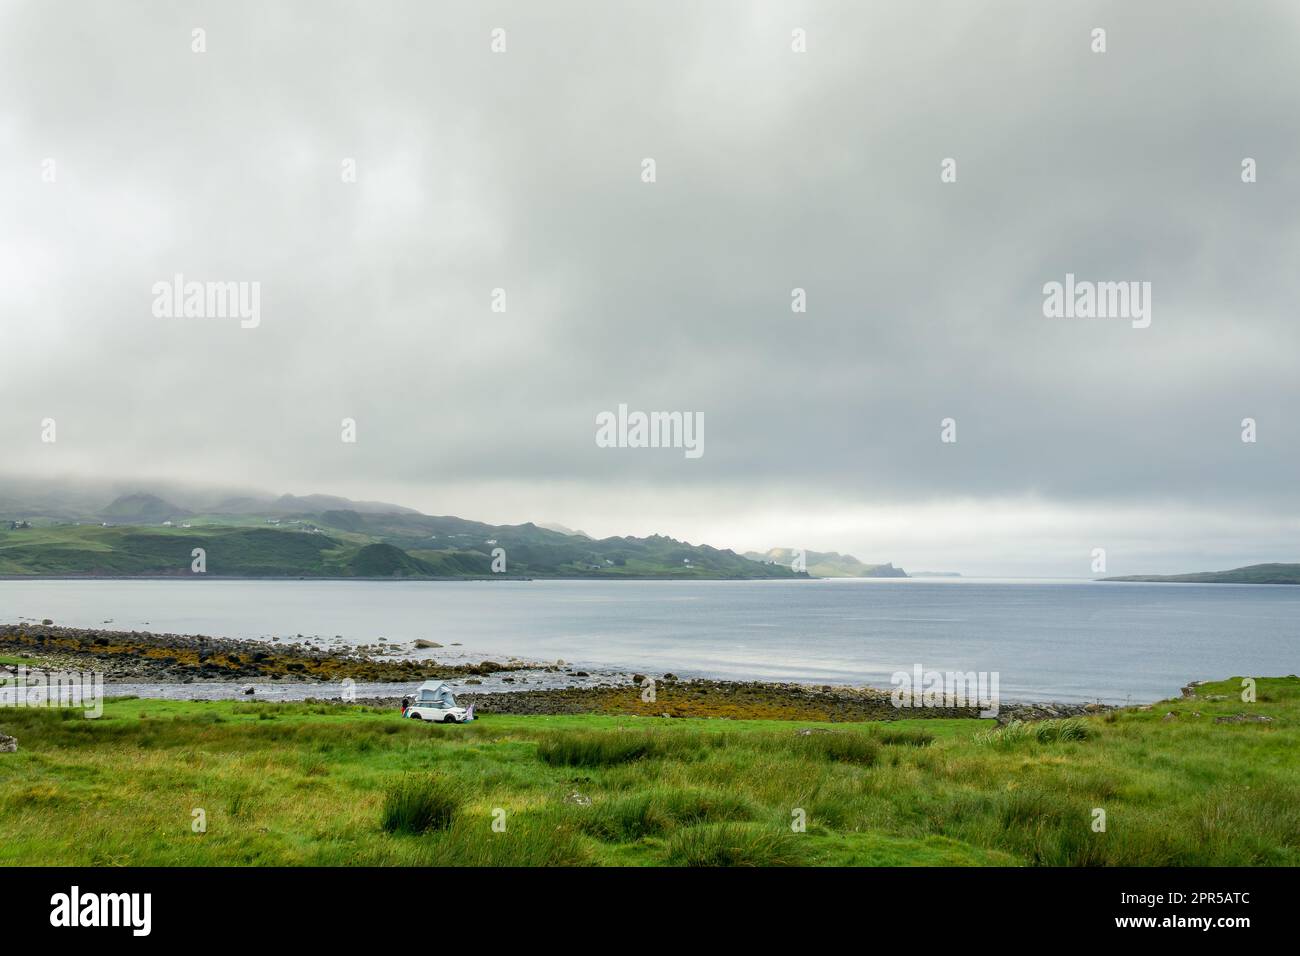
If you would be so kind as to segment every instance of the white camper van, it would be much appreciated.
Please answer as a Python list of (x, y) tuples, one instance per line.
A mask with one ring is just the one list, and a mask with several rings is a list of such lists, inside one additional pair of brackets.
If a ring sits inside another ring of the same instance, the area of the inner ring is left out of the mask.
[(403, 716), (407, 718), (446, 723), (463, 723), (473, 720), (473, 707), (466, 708), (458, 705), (450, 687), (446, 683), (434, 680), (423, 683), (412, 699), (403, 699)]

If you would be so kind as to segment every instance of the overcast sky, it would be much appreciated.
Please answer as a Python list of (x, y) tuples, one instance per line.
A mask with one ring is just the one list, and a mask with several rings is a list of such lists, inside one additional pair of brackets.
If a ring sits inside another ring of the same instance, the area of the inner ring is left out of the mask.
[[(916, 570), (1090, 577), (1091, 549), (1106, 547), (1109, 573), (1197, 570), (1300, 557), (1300, 424), (1300, 4), (1278, 3), (670, 2), (46, 3), (0, 2), (0, 473), (168, 479), (384, 500), (493, 522), (556, 521), (597, 535), (662, 533), (724, 547), (834, 549)], [(596, 447), (595, 416), (618, 407), (703, 413), (706, 452)], [(1081, 280), (1151, 282), (1151, 327), (1116, 318), (1044, 318), (1043, 286), (1072, 272)], [(181, 273), (187, 280), (260, 282), (260, 319), (155, 317), (153, 285)], [(807, 313), (791, 312), (791, 289), (806, 289)], [(342, 418), (356, 419), (356, 444), (340, 441)], [(941, 161), (956, 159), (957, 182), (940, 182)], [(941, 442), (942, 419), (955, 418), (957, 442)], [(1256, 160), (1258, 182), (1242, 182), (1243, 158)], [(1257, 442), (1241, 441), (1245, 417), (1257, 420)], [(57, 442), (41, 442), (45, 418), (57, 421)], [(1106, 29), (1106, 53), (1093, 53), (1095, 27)], [(495, 288), (506, 289), (506, 312), (491, 311)], [(794, 29), (806, 30), (806, 53), (791, 50)], [(644, 158), (656, 160), (656, 182), (642, 181)], [(506, 52), (492, 52), (493, 29), (504, 29)]]

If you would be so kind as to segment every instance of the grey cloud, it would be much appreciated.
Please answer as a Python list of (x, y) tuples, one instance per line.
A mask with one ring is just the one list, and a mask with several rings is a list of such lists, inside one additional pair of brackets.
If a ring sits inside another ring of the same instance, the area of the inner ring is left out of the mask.
[[(6, 6), (0, 38), (2, 320), (9, 355), (0, 430), (11, 468), (185, 475), (308, 491), (398, 484), (587, 485), (595, 495), (646, 482), (713, 496), (759, 486), (829, 505), (1036, 496), (1065, 506), (1156, 503), (1294, 510), (1297, 464), (1297, 199), (1297, 13), (1285, 2), (1206, 10), (1175, 3), (1025, 3), (608, 5), (231, 3), (199, 10), (152, 3)], [(595, 414), (618, 405), (705, 412), (707, 455), (610, 454), (593, 444)], [(190, 278), (260, 280), (263, 326), (152, 318), (149, 287), (179, 271)], [(1040, 287), (1064, 276), (1153, 282), (1154, 323), (1140, 332), (1117, 320), (1045, 320)], [(61, 448), (41, 448), (34, 423), (49, 414), (60, 419)], [(337, 441), (341, 417), (357, 418), (362, 440), (352, 449)], [(1260, 420), (1260, 444), (1244, 447), (1237, 435), (1243, 416)], [(938, 443), (940, 418), (958, 419), (958, 445)], [(789, 53), (790, 27), (809, 30), (809, 53)], [(488, 52), (489, 29), (508, 29), (509, 53)], [(792, 287), (808, 289), (809, 314), (789, 313)], [(1259, 160), (1260, 182), (1239, 182), (1241, 157)], [(1107, 54), (1087, 50), (1092, 26), (1108, 29)], [(939, 184), (939, 161), (957, 158), (958, 183)], [(357, 158), (359, 183), (338, 182), (343, 157)], [(207, 28), (208, 53), (189, 52), (191, 27)], [(637, 181), (643, 156), (657, 159), (659, 182)], [(59, 183), (40, 183), (40, 161), (57, 159)], [(489, 293), (505, 286), (509, 312), (491, 313)]]

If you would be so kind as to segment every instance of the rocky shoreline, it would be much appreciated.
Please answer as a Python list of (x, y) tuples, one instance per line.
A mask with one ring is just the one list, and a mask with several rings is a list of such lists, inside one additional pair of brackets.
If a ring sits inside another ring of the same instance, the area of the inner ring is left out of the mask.
[(47, 624), (0, 624), (0, 654), (11, 658), (32, 660), (29, 666), (47, 669), (94, 670), (103, 673), (106, 682), (137, 682), (190, 683), (196, 681), (240, 681), (277, 680), (339, 682), (347, 678), (355, 682), (389, 683), (477, 676), (530, 668), (534, 665), (517, 662), (440, 663), (433, 660), (378, 658), (359, 648), (345, 650), (313, 646), (308, 642), (269, 642), (162, 633), (74, 628)]
[[(319, 700), (341, 699), (341, 681), (350, 680), (357, 684), (414, 684), (427, 679), (451, 681), (462, 704), (472, 704), (478, 712), (524, 715), (599, 714), (669, 717), (843, 721), (978, 717), (977, 708), (895, 708), (888, 691), (872, 688), (698, 679), (680, 680), (672, 674), (646, 675), (610, 671), (590, 674), (559, 661), (550, 664), (512, 660), (505, 662), (449, 663), (426, 659), (398, 659), (396, 644), (344, 649), (318, 646), (309, 641), (271, 642), (146, 632), (63, 627), (49, 623), (0, 625), (0, 655), (36, 670), (92, 670), (103, 674), (110, 696), (113, 684), (160, 684), (179, 689), (184, 685), (240, 682), (241, 692), (255, 696), (257, 683), (322, 684)], [(1099, 713), (1113, 708), (1102, 704), (1003, 704), (997, 720), (1040, 720)], [(401, 696), (375, 696), (355, 702), (396, 708)], [(473, 690), (487, 676), (492, 689)], [(412, 647), (426, 649), (438, 646), (417, 640)], [(522, 689), (528, 684), (549, 683), (556, 686)]]

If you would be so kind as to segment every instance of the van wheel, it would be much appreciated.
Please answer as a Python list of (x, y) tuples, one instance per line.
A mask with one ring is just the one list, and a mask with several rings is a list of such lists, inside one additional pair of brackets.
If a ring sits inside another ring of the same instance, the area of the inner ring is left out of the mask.
[(421, 720), (423, 719), (419, 713), (413, 710), (409, 715), (411, 719)]
[(442, 723), (456, 723), (455, 717), (448, 713), (443, 719)]

